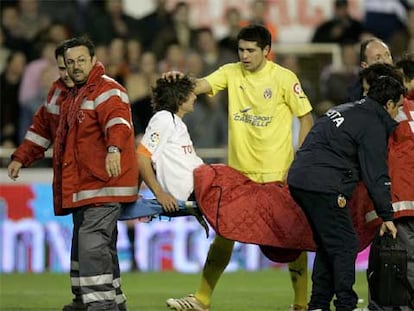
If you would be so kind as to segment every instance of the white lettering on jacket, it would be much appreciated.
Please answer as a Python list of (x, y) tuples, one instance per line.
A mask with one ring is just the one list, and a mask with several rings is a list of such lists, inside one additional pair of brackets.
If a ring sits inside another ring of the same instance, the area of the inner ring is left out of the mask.
[(344, 121), (344, 117), (340, 114), (341, 113), (335, 110), (331, 109), (327, 111), (326, 114), (330, 119), (330, 120), (334, 122), (336, 126), (337, 127), (341, 126), (341, 125)]

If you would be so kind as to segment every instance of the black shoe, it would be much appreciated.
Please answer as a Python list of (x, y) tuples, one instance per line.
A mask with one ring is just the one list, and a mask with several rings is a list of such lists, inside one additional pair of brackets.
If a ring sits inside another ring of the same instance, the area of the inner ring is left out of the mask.
[(81, 302), (73, 300), (70, 304), (68, 304), (63, 306), (62, 311), (86, 311), (88, 307), (87, 305)]

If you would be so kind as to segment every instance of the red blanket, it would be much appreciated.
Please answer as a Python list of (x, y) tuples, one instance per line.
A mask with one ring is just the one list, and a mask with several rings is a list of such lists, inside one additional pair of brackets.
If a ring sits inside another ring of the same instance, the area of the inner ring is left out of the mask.
[[(262, 251), (269, 259), (279, 262), (286, 262), (294, 260), (302, 251), (315, 251), (316, 247), (309, 224), (302, 210), (291, 197), (287, 186), (277, 182), (260, 184), (252, 181), (237, 171), (225, 165), (219, 164), (203, 165), (194, 171), (196, 199), (201, 210), (209, 223), (218, 234), (228, 239), (241, 242), (260, 245)], [(365, 220), (365, 212), (371, 203), (364, 186), (359, 184), (351, 201), (350, 205), (354, 226), (359, 238), (360, 251), (368, 246), (372, 240), (378, 228), (378, 224), (367, 226)]]

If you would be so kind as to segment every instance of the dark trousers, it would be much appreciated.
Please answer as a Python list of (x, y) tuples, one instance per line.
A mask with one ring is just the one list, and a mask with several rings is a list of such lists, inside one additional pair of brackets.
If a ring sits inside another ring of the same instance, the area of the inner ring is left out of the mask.
[(73, 225), (74, 223), (71, 252), (71, 269), (70, 273), (71, 279), (72, 291), (76, 298), (74, 298), (90, 305), (89, 310), (94, 310), (96, 304), (97, 310), (118, 310), (117, 304), (125, 302), (125, 297), (122, 293), (120, 279), (120, 272), (116, 246), (117, 238), (117, 221), (120, 211), (120, 204), (116, 203), (110, 203), (99, 206), (90, 205), (79, 208), (73, 211)]
[[(352, 224), (348, 204), (342, 207), (338, 206), (338, 198), (339, 194), (334, 194), (306, 191), (292, 187), (290, 187), (291, 195), (303, 210), (310, 224), (317, 247), (312, 276), (312, 290), (311, 299), (309, 305), (309, 310), (317, 309), (330, 310), (330, 302), (336, 294), (336, 299), (334, 302), (337, 311), (350, 311), (356, 308), (358, 298), (353, 288), (355, 281), (355, 262), (358, 251), (358, 239)], [(343, 206), (345, 201), (341, 201)]]

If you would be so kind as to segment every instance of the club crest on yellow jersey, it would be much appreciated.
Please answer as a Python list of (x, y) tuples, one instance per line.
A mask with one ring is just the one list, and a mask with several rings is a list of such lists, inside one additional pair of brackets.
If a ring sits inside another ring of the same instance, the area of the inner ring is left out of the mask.
[(265, 99), (269, 99), (272, 98), (272, 92), (271, 88), (266, 88), (264, 91), (263, 95)]

